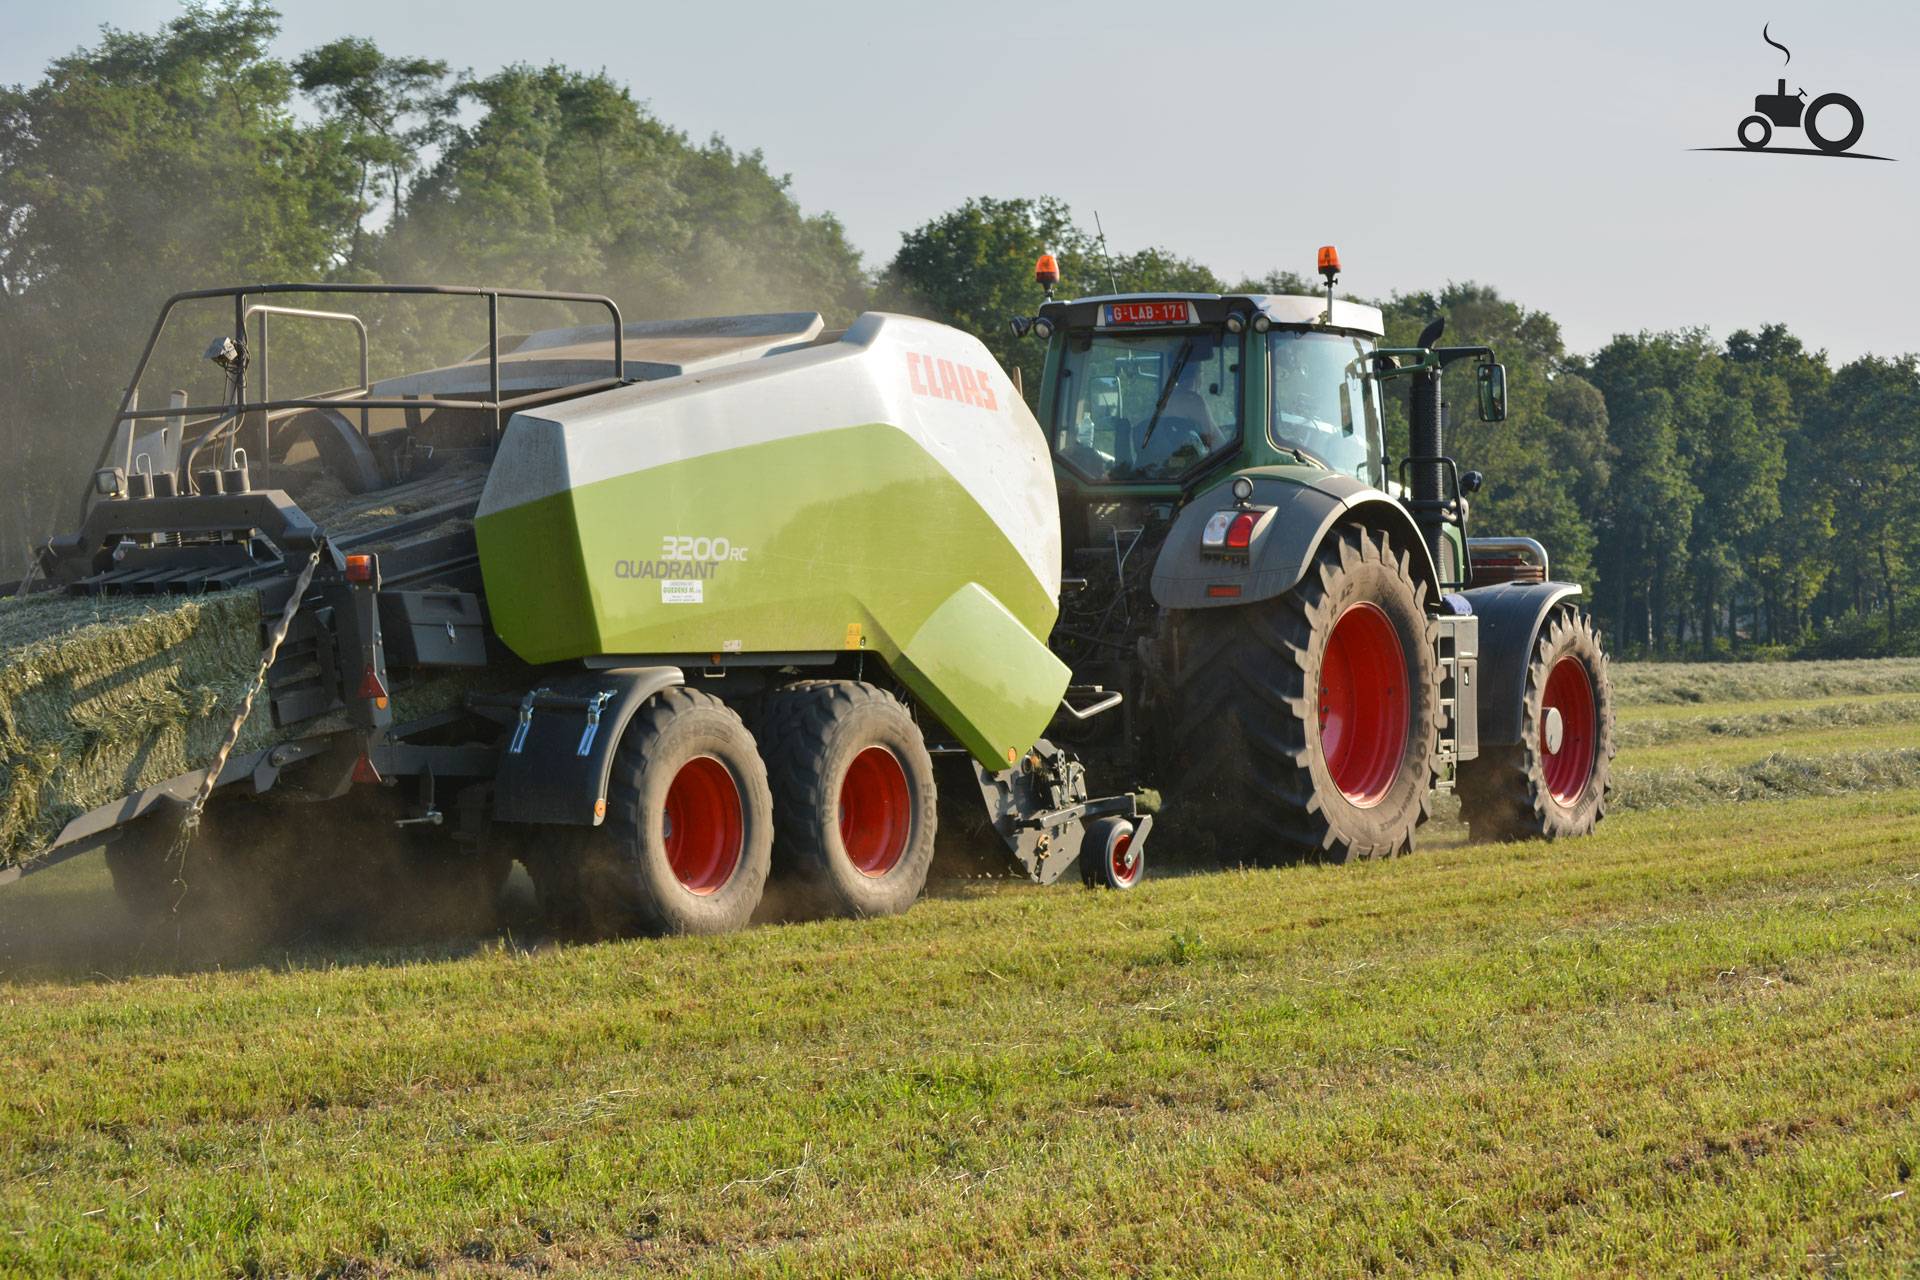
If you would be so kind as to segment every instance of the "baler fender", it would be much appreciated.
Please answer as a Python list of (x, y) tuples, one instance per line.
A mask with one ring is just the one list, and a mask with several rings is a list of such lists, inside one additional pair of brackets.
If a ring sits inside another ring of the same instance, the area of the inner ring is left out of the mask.
[(1480, 746), (1519, 744), (1523, 735), (1524, 703), (1528, 667), (1539, 633), (1553, 611), (1581, 593), (1581, 585), (1562, 582), (1539, 583), (1503, 583), (1461, 592), (1479, 621), (1479, 660), (1478, 721)]
[(494, 817), (511, 822), (598, 826), (604, 821), (613, 757), (628, 722), (650, 696), (683, 682), (683, 672), (677, 667), (659, 666), (581, 672), (547, 680), (521, 696), (502, 695), (472, 700), (475, 708), (509, 725), (508, 741), (501, 754), (495, 779)]
[[(1411, 558), (1413, 578), (1427, 586), (1429, 605), (1438, 600), (1440, 581), (1424, 538), (1406, 510), (1388, 495), (1347, 476), (1324, 472), (1307, 481), (1297, 468), (1260, 468), (1237, 472), (1253, 481), (1249, 508), (1273, 508), (1272, 516), (1258, 526), (1244, 561), (1202, 552), (1202, 534), (1210, 517), (1235, 506), (1226, 483), (1192, 500), (1176, 519), (1158, 554), (1151, 583), (1154, 600), (1165, 609), (1190, 609), (1244, 605), (1283, 594), (1298, 585), (1335, 525), (1353, 523), (1385, 530)], [(1234, 595), (1209, 590), (1229, 585), (1241, 588)]]

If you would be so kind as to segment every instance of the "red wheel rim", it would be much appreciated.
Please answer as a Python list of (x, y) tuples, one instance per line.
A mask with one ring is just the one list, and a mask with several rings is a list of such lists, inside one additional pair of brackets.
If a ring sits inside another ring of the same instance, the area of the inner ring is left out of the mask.
[(839, 811), (840, 838), (851, 862), (865, 876), (879, 878), (896, 867), (907, 847), (912, 820), (912, 804), (905, 770), (896, 756), (887, 748), (876, 745), (862, 749), (849, 766), (841, 783)]
[(667, 791), (663, 817), (663, 830), (668, 862), (676, 878), (688, 891), (702, 896), (713, 893), (728, 881), (741, 860), (744, 848), (743, 806), (737, 783), (726, 766), (713, 756), (698, 756), (686, 762), (675, 775)]
[[(1543, 697), (1540, 733), (1545, 777), (1551, 797), (1560, 804), (1572, 805), (1582, 797), (1592, 775), (1596, 744), (1595, 735), (1596, 714), (1592, 681), (1582, 660), (1569, 654), (1558, 659), (1550, 672)], [(1561, 736), (1556, 750), (1551, 742), (1550, 722), (1557, 712)]]
[(1110, 843), (1109, 858), (1112, 875), (1115, 883), (1122, 886), (1130, 885), (1139, 873), (1140, 863), (1131, 854), (1132, 833), (1123, 831)]
[(1347, 801), (1359, 808), (1380, 802), (1400, 772), (1410, 721), (1410, 702), (1404, 652), (1397, 632), (1384, 611), (1371, 602), (1350, 605), (1336, 621), (1321, 664), (1318, 718), (1323, 754), (1332, 780)]

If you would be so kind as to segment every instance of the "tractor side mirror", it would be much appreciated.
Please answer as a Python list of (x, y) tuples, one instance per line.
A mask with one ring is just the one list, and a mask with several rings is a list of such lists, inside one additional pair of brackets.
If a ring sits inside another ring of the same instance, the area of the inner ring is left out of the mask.
[(1480, 417), (1483, 422), (1503, 422), (1507, 416), (1507, 396), (1504, 366), (1498, 363), (1477, 365)]

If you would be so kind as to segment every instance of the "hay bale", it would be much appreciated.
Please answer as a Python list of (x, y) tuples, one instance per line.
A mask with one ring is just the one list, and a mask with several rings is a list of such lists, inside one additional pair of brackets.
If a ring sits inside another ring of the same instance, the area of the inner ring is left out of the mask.
[[(209, 764), (257, 672), (263, 628), (258, 593), (248, 590), (189, 597), (76, 597), (54, 592), (0, 601), (0, 866), (17, 864), (46, 847), (72, 817)], [(422, 671), (393, 690), (396, 723), (458, 707), (468, 690), (501, 679), (500, 671)], [(258, 698), (235, 747), (236, 755), (264, 749), (282, 741), (351, 728), (351, 719), (342, 712), (276, 729), (266, 697)]]
[[(0, 602), (0, 865), (12, 864), (46, 846), (70, 819), (99, 805), (203, 766), (212, 758), (257, 669), (261, 618), (258, 596), (251, 590), (183, 598), (73, 597), (54, 592)], [(264, 699), (249, 718), (237, 751), (269, 746), (276, 737)]]
[[(50, 591), (23, 598), (0, 598), (0, 867), (16, 864), (49, 844), (69, 820), (87, 810), (208, 765), (256, 673), (263, 629), (257, 592), (242, 590), (192, 597), (78, 597)], [(354, 539), (356, 549), (379, 551), (470, 527), (471, 515), (461, 506), (476, 501), (488, 475), (487, 463), (461, 460), (428, 470), (415, 480), (370, 494), (352, 495), (322, 471), (287, 467), (277, 481), (291, 485), (301, 506), (334, 535)], [(505, 671), (421, 672), (394, 688), (393, 709), (397, 723), (454, 707), (478, 684), (513, 678)], [(258, 700), (234, 750), (240, 755), (292, 739), (352, 727), (343, 713), (276, 730), (265, 697)], [(445, 518), (385, 541), (378, 536), (386, 525), (438, 509)]]

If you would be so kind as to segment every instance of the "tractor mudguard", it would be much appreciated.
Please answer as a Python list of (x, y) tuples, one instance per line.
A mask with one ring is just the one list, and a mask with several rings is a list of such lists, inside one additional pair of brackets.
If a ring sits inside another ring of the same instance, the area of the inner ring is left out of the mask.
[[(1429, 605), (1438, 600), (1439, 578), (1423, 537), (1406, 509), (1388, 495), (1349, 476), (1284, 466), (1237, 471), (1254, 482), (1250, 507), (1275, 509), (1255, 532), (1246, 560), (1236, 560), (1202, 553), (1202, 532), (1215, 512), (1233, 509), (1230, 480), (1196, 497), (1181, 512), (1160, 549), (1152, 575), (1152, 598), (1164, 609), (1191, 609), (1242, 605), (1284, 594), (1301, 581), (1330, 531), (1339, 523), (1350, 522), (1388, 531), (1411, 558), (1414, 579), (1427, 585)], [(1238, 584), (1239, 593), (1226, 596), (1210, 594), (1209, 588)]]
[(1478, 721), (1481, 746), (1518, 744), (1522, 737), (1527, 668), (1541, 628), (1552, 611), (1584, 590), (1579, 584), (1560, 582), (1504, 583), (1460, 592), (1479, 621), (1479, 676)]
[(678, 667), (662, 666), (571, 673), (546, 680), (520, 697), (504, 695), (473, 699), (475, 710), (489, 711), (509, 725), (508, 741), (501, 753), (495, 779), (494, 816), (501, 821), (596, 826), (604, 821), (612, 760), (625, 728), (647, 697), (684, 681)]

